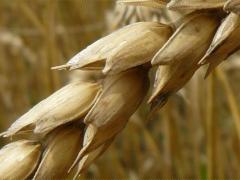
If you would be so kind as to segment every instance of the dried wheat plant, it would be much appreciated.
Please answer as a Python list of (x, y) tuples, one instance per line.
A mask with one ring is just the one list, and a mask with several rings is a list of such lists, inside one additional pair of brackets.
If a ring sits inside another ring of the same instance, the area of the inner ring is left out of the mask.
[[(55, 67), (52, 69), (76, 71), (90, 70), (94, 80), (86, 78), (76, 78), (70, 83), (39, 103), (15, 121), (10, 128), (1, 134), (2, 137), (19, 137), (17, 141), (8, 144), (0, 150), (0, 179), (61, 179), (70, 177), (77, 179), (111, 144), (117, 135), (122, 131), (145, 98), (150, 86), (154, 87), (147, 102), (151, 105), (151, 113), (164, 106), (170, 97), (184, 87), (198, 69), (207, 64), (208, 66), (206, 77), (222, 62), (235, 52), (240, 49), (240, 0), (169, 0), (120, 0), (117, 2), (130, 9), (123, 8), (118, 19), (112, 28), (113, 29), (122, 25), (126, 25), (93, 43), (77, 54), (66, 64)], [(216, 73), (221, 81), (225, 84), (224, 88), (229, 92), (231, 103), (235, 102), (232, 96), (223, 72), (219, 69)], [(236, 125), (238, 129), (238, 137), (240, 137), (240, 123), (238, 113), (233, 103), (232, 109), (236, 117)], [(172, 17), (167, 19), (165, 23), (160, 23), (158, 18), (172, 11), (176, 11)], [(151, 85), (148, 72), (152, 67), (156, 67), (154, 84)], [(132, 13), (140, 10), (133, 6), (145, 6), (153, 9), (139, 13)], [(214, 84), (209, 81), (209, 98), (211, 99), (212, 91)], [(138, 21), (142, 19), (149, 22), (135, 22), (133, 15)], [(213, 112), (208, 112), (210, 120)], [(209, 107), (214, 102), (210, 101)]]

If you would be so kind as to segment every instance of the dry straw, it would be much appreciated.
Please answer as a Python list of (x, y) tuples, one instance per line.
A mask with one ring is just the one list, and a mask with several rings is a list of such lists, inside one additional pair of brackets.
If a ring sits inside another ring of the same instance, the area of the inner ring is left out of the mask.
[[(115, 138), (127, 125), (131, 116), (135, 113), (145, 98), (149, 89), (149, 71), (152, 66), (156, 66), (155, 79), (152, 92), (148, 101), (154, 109), (163, 107), (171, 96), (177, 93), (192, 77), (203, 64), (209, 64), (207, 75), (219, 64), (240, 48), (239, 29), (239, 10), (238, 5), (232, 6), (239, 1), (211, 0), (195, 0), (191, 1), (179, 0), (164, 1), (158, 0), (118, 0), (121, 4), (152, 7), (161, 12), (165, 8), (176, 10), (178, 15), (175, 21), (165, 24), (158, 22), (140, 22), (131, 24), (111, 33), (90, 45), (74, 56), (67, 64), (56, 67), (52, 69), (81, 70), (91, 70), (95, 80), (83, 77), (81, 81), (76, 79), (36, 105), (25, 114), (16, 120), (1, 136), (6, 137), (20, 137), (21, 133), (26, 135), (26, 139), (13, 142), (3, 147), (0, 151), (0, 178), (7, 179), (23, 179), (27, 178), (42, 179), (78, 178), (111, 144)], [(184, 155), (176, 151), (184, 146), (178, 136), (178, 126), (173, 117), (177, 113), (173, 110), (171, 100), (164, 114), (165, 123), (164, 130), (167, 136), (164, 147), (166, 157), (163, 158), (167, 163), (164, 174), (169, 177), (173, 175), (174, 163), (172, 159), (172, 155), (177, 158), (179, 165)], [(209, 138), (208, 145), (208, 165), (209, 178), (215, 177), (219, 174), (214, 171), (217, 157), (215, 144), (218, 140), (218, 132), (214, 131), (215, 112), (213, 108), (214, 102), (213, 94), (215, 89), (215, 75), (209, 80), (207, 93), (209, 100), (207, 106), (208, 113), (206, 127)], [(220, 80), (229, 97), (229, 105), (234, 115), (237, 133), (240, 139), (239, 111), (224, 73), (218, 70), (216, 75)], [(158, 154), (159, 150), (146, 129), (144, 129), (144, 137), (155, 153), (155, 158), (162, 160)], [(32, 15), (31, 22), (38, 27), (46, 37), (51, 32), (54, 24), (50, 23), (47, 29), (44, 29), (39, 21)], [(48, 45), (51, 64), (55, 63), (57, 57), (52, 39), (48, 37), (49, 41)], [(53, 11), (55, 4), (51, 2), (48, 8), (49, 17), (54, 18)], [(33, 12), (22, 4), (23, 11), (29, 14)], [(232, 12), (223, 12), (223, 7), (227, 10)], [(140, 123), (139, 127), (143, 129), (144, 125)], [(196, 154), (200, 153), (196, 149)]]

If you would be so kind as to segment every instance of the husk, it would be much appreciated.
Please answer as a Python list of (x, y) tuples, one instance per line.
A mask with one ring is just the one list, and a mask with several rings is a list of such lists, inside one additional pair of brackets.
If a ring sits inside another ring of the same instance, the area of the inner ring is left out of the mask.
[(95, 69), (100, 69), (104, 68), (103, 72), (106, 74), (109, 73), (114, 74), (145, 63), (150, 61), (159, 48), (162, 46), (172, 33), (172, 30), (170, 26), (165, 25), (155, 22), (138, 22), (124, 27), (120, 30), (116, 31), (109, 35), (100, 39), (83, 50), (73, 57), (66, 65), (58, 67), (56, 68), (67, 68), (71, 70), (80, 68)]
[(61, 125), (79, 118), (85, 115), (92, 106), (97, 95), (100, 90), (101, 86), (95, 83), (77, 82), (73, 82), (59, 90), (47, 98), (36, 105), (30, 110), (13, 123), (9, 129), (5, 132), (1, 134), (5, 137), (11, 136), (22, 130), (23, 130), (31, 125), (30, 130), (34, 129), (35, 132), (39, 134), (45, 134), (57, 127)]
[(87, 115), (83, 121), (88, 125), (84, 137), (88, 139), (84, 146), (80, 152), (73, 166), (77, 164), (80, 159), (88, 153), (94, 150), (115, 136), (125, 127), (130, 117), (136, 110), (140, 104), (147, 93), (148, 85), (147, 71), (146, 71), (139, 67), (113, 76), (108, 76), (105, 80), (103, 86), (103, 91), (99, 98)]
[(36, 168), (41, 155), (41, 145), (34, 142), (29, 141), (25, 140), (20, 140), (22, 141), (17, 141), (9, 144), (3, 147), (0, 151), (0, 178), (5, 180), (20, 179), (25, 179), (29, 177), (35, 169)]
[(209, 63), (209, 66), (206, 75), (206, 78), (212, 70), (216, 68), (221, 62), (225, 60), (232, 54), (237, 51), (240, 47), (240, 35), (239, 37), (240, 31), (240, 16), (234, 13), (230, 13), (227, 17), (222, 23), (217, 31), (210, 47), (203, 58), (201, 59), (200, 64), (204, 64)]
[[(209, 42), (208, 34), (212, 32), (212, 27), (207, 28), (209, 27), (203, 28), (203, 27), (207, 23), (204, 21), (204, 17), (205, 19), (204, 13), (197, 12), (186, 16), (182, 21), (182, 23), (177, 29), (174, 33), (165, 44), (156, 54), (153, 58), (151, 62), (154, 65), (158, 65), (156, 64), (163, 65), (173, 63), (177, 61), (179, 61), (187, 57), (191, 54), (194, 57), (195, 50), (201, 48), (205, 45), (205, 41), (206, 41), (204, 37), (208, 37), (207, 38)], [(213, 19), (217, 19), (215, 18), (213, 14)]]
[(75, 126), (66, 126), (68, 127), (63, 127), (50, 134), (50, 140), (49, 140), (45, 151), (40, 164), (35, 174), (33, 179), (40, 179), (38, 180), (45, 179), (63, 179), (67, 177), (68, 175), (68, 171), (74, 161), (82, 146), (83, 140), (83, 128)]
[[(153, 91), (149, 101), (151, 103), (155, 106), (161, 107), (165, 104), (169, 96), (177, 91), (183, 87), (193, 75), (199, 67), (198, 63), (199, 61), (206, 51), (210, 44), (215, 31), (219, 23), (219, 19), (215, 17), (210, 13), (203, 13), (195, 14), (195, 13), (188, 16), (193, 16), (193, 18), (183, 24), (170, 39), (160, 52), (155, 56), (154, 63), (164, 61), (164, 58), (169, 56), (168, 61), (171, 62), (167, 65), (160, 65), (156, 74)], [(185, 37), (185, 33), (190, 34), (193, 36), (185, 39), (182, 38)], [(179, 48), (176, 47), (179, 46)]]
[(112, 138), (105, 143), (94, 150), (92, 152), (88, 153), (83, 157), (82, 158), (79, 162), (77, 166), (77, 170), (75, 174), (74, 179), (77, 179), (78, 176), (86, 171), (91, 164), (104, 153), (109, 146), (110, 146), (114, 139), (114, 137)]

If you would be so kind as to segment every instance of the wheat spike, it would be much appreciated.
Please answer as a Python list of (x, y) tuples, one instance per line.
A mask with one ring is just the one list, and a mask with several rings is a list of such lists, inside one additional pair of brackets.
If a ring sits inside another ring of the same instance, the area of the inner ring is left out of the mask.
[[(136, 113), (144, 100), (150, 87), (150, 79), (153, 75), (148, 75), (152, 66), (156, 66), (157, 72), (153, 71), (154, 82), (152, 91), (148, 101), (152, 108), (150, 114), (167, 104), (169, 97), (184, 87), (198, 69), (204, 64), (210, 65), (206, 76), (219, 64), (240, 48), (240, 31), (239, 0), (140, 0), (119, 0), (116, 2), (134, 6), (128, 7), (124, 6), (123, 11), (120, 12), (120, 17), (114, 27), (118, 27), (124, 24), (130, 24), (115, 31), (91, 44), (71, 58), (67, 64), (51, 68), (61, 70), (78, 70), (73, 73), (75, 77), (71, 79), (70, 83), (43, 100), (19, 118), (4, 132), (0, 136), (18, 138), (15, 142), (9, 143), (0, 150), (0, 179), (78, 179), (98, 157), (102, 155), (127, 125), (132, 115)], [(171, 113), (175, 114), (170, 110), (175, 109), (168, 106), (166, 119), (169, 121), (166, 125), (167, 138), (172, 139), (178, 134)], [(181, 156), (173, 150), (174, 146), (166, 141), (166, 152), (168, 166), (164, 174), (170, 176), (175, 174), (170, 152), (176, 157)], [(159, 160), (158, 148), (145, 129), (144, 135)], [(238, 120), (238, 112), (235, 101), (231, 107)], [(41, 23), (34, 16), (31, 20), (41, 28)], [(213, 113), (211, 96), (209, 103), (210, 115)], [(136, 120), (133, 122), (143, 129), (143, 123)], [(168, 9), (176, 10), (171, 18), (167, 17), (172, 12)], [(153, 22), (154, 11), (159, 22)], [(24, 7), (25, 13), (31, 13), (31, 9)], [(155, 7), (148, 11), (142, 11), (147, 7)], [(213, 172), (213, 168), (209, 168), (209, 178)], [(213, 143), (209, 141), (209, 147), (214, 149)], [(213, 89), (209, 88), (210, 95), (213, 96)], [(26, 140), (22, 140), (22, 134), (26, 135)], [(155, 161), (150, 159), (150, 167), (154, 169), (151, 163)], [(140, 148), (142, 141), (138, 140), (138, 144)], [(210, 167), (213, 160), (209, 157)], [(135, 176), (130, 173), (129, 178)], [(138, 177), (145, 178), (144, 174)], [(137, 22), (146, 20), (150, 22)], [(237, 128), (239, 124), (236, 120)]]

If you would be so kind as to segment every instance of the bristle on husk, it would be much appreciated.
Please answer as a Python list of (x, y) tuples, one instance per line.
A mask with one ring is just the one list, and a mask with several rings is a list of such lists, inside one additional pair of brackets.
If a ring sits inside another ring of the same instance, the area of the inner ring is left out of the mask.
[(117, 3), (122, 4), (131, 5), (138, 6), (142, 6), (154, 8), (162, 8), (166, 6), (167, 2), (168, 1), (162, 0), (118, 0)]
[(168, 9), (175, 10), (193, 10), (210, 9), (223, 8), (224, 4), (225, 4), (226, 0), (171, 0), (167, 5)]

